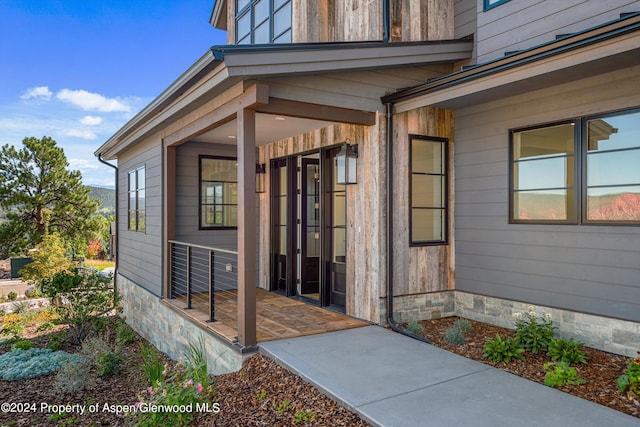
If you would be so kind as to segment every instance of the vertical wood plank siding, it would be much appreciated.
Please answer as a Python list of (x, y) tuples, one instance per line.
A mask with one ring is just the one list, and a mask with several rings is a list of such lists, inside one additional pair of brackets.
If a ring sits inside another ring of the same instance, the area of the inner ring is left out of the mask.
[(450, 154), (448, 167), (450, 176), (449, 183), (449, 193), (453, 195), (453, 157), (454, 153), (453, 112), (429, 107), (425, 107), (394, 116), (394, 185), (393, 189), (394, 211), (394, 295), (404, 295), (453, 289), (454, 285), (454, 267), (453, 259), (455, 238), (453, 224), (453, 216), (454, 208), (451, 196), (449, 206), (449, 245), (409, 247), (409, 173), (409, 134), (413, 134), (448, 138)]
[[(119, 243), (120, 247), (118, 261), (120, 273), (156, 295), (161, 295), (162, 271), (161, 250), (162, 246), (161, 235), (162, 224), (161, 169), (161, 146), (159, 142), (151, 139), (137, 145), (120, 156), (118, 160), (119, 174)], [(128, 172), (144, 165), (146, 174), (146, 207), (146, 232), (128, 231)]]
[(540, 225), (508, 224), (509, 129), (545, 123), (625, 108), (640, 106), (640, 66), (567, 84), (462, 109), (456, 112), (456, 289), (503, 298), (636, 321), (640, 321), (640, 227), (614, 226)]
[(477, 32), (478, 62), (483, 62), (503, 56), (506, 51), (514, 51), (531, 47), (554, 39), (556, 35), (567, 34), (598, 25), (619, 18), (620, 13), (627, 12), (636, 12), (640, 10), (640, 1), (620, 0), (607, 1), (605, 6), (600, 1), (580, 0), (546, 1), (542, 0), (518, 1), (510, 1), (489, 10), (483, 12), (482, 0), (478, 0), (477, 22), (478, 26)]

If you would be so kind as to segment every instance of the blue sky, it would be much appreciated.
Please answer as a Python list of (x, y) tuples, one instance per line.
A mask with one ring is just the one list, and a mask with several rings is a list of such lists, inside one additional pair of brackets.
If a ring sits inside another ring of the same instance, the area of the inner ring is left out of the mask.
[(214, 28), (208, 23), (214, 0), (172, 1), (168, 0), (142, 1), (138, 0), (116, 1), (84, 0), (0, 0), (0, 145), (10, 144), (21, 148), (24, 137), (51, 136), (63, 148), (72, 169), (81, 170), (85, 184), (114, 186), (113, 170), (98, 162), (92, 153), (134, 115), (167, 87), (212, 46), (226, 43), (226, 33)]

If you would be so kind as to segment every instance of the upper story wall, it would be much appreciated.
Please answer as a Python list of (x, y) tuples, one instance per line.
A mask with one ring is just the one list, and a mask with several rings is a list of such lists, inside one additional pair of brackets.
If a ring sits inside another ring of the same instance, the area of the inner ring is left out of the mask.
[[(289, 41), (287, 37), (273, 41), (279, 34), (271, 34), (271, 42), (283, 43), (358, 41), (374, 41), (383, 39), (383, 31), (384, 0), (272, 0), (274, 7), (271, 18), (274, 23), (280, 19), (285, 19), (291, 16), (291, 36)], [(416, 0), (406, 1), (390, 0), (391, 41), (414, 41), (454, 39), (454, 0)], [(236, 14), (237, 0), (226, 0), (227, 12), (225, 26), (228, 33), (228, 44), (236, 44), (237, 26)], [(247, 4), (242, 10), (257, 15), (261, 14), (259, 7), (262, 3), (258, 1), (240, 0), (240, 5)], [(277, 16), (277, 7), (291, 10)], [(246, 32), (242, 29), (238, 41), (248, 43), (247, 39), (241, 37)], [(278, 22), (278, 28), (285, 28), (282, 23)]]
[(619, 18), (621, 13), (640, 11), (640, 1), (620, 0), (599, 1), (581, 0), (510, 0), (484, 11), (483, 0), (477, 0), (477, 31), (476, 35), (477, 51), (477, 62), (484, 62), (501, 57), (507, 52), (529, 48), (555, 39), (556, 35), (567, 34), (587, 29)]

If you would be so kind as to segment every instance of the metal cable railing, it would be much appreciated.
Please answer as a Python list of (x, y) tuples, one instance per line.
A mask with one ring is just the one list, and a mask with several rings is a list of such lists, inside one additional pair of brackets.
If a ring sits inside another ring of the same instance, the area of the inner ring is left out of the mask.
[(216, 320), (214, 315), (215, 305), (215, 294), (224, 293), (235, 294), (237, 290), (237, 263), (238, 257), (237, 252), (222, 249), (170, 240), (170, 299), (185, 297), (187, 304), (186, 309), (207, 307), (210, 323)]

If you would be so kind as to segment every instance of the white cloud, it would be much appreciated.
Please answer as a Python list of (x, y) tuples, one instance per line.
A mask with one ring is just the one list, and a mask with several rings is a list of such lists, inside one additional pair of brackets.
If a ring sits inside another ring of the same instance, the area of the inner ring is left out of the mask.
[(97, 159), (94, 161), (90, 161), (86, 159), (74, 158), (68, 160), (70, 169), (75, 170), (79, 170), (82, 172), (93, 169), (97, 169), (101, 166)]
[(26, 100), (33, 99), (33, 98), (44, 101), (48, 101), (51, 99), (52, 93), (47, 86), (41, 86), (37, 87), (30, 88), (19, 98)]
[(97, 138), (97, 136), (93, 131), (87, 130), (72, 129), (68, 129), (64, 132), (66, 136), (82, 138), (83, 139), (92, 140)]
[(64, 101), (88, 111), (115, 112), (131, 112), (131, 107), (117, 99), (111, 98), (107, 98), (102, 95), (82, 90), (76, 90), (64, 89), (59, 91), (56, 96), (59, 100)]
[(97, 116), (85, 116), (79, 120), (81, 124), (93, 126), (101, 124), (103, 120), (101, 117)]

